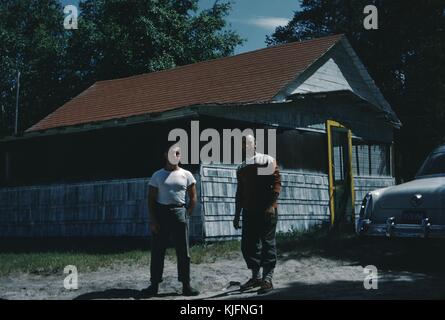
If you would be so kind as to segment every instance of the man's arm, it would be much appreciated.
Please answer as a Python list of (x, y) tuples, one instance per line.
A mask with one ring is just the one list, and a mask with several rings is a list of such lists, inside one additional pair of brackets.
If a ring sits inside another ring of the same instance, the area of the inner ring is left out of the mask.
[(189, 216), (192, 214), (193, 210), (196, 205), (197, 202), (196, 187), (194, 183), (187, 188), (189, 199), (189, 205), (187, 209), (187, 212)]
[(156, 209), (156, 205), (158, 194), (158, 188), (151, 186), (149, 186), (148, 205), (149, 209), (150, 221), (150, 227), (152, 232), (157, 233), (159, 230), (159, 224), (157, 220)]
[(239, 229), (240, 228), (239, 224), (242, 207), (243, 188), (242, 179), (241, 181), (238, 171), (237, 174), (237, 186), (235, 202), (235, 216), (233, 222), (233, 224), (235, 229)]
[(274, 160), (274, 171), (272, 175), (273, 180), (272, 185), (272, 192), (270, 204), (268, 210), (267, 208), (267, 212), (271, 213), (275, 213), (275, 205), (278, 199), (279, 195), (281, 191), (281, 177), (277, 163)]
[[(281, 191), (281, 176), (279, 170), (279, 168), (276, 161), (274, 161), (275, 169), (273, 175), (274, 179), (273, 188), (273, 192), (278, 196)], [(275, 200), (276, 202), (277, 198), (275, 198)]]

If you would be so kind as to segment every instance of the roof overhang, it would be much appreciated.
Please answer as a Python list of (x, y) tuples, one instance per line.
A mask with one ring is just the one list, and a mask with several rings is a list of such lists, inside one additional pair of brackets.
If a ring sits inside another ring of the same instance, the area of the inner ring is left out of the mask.
[[(224, 117), (212, 115), (212, 107), (245, 106), (280, 104), (288, 104), (303, 100), (310, 99), (344, 98), (349, 99), (358, 105), (362, 105), (367, 108), (371, 107), (376, 112), (377, 117), (386, 121), (396, 128), (399, 128), (398, 123), (393, 121), (386, 112), (382, 111), (379, 107), (375, 106), (367, 100), (359, 96), (354, 92), (347, 90), (340, 91), (320, 92), (314, 93), (296, 94), (288, 96), (286, 101), (255, 101), (240, 103), (212, 103), (188, 106), (162, 112), (145, 114), (127, 117), (87, 123), (69, 126), (59, 127), (44, 130), (40, 130), (25, 132), (21, 134), (12, 136), (7, 136), (1, 139), (0, 142), (11, 142), (58, 135), (79, 133), (105, 129), (110, 128), (120, 128), (147, 123), (160, 123), (178, 120), (193, 119), (197, 119), (201, 116), (211, 116), (223, 119)], [(269, 125), (266, 123), (261, 123), (264, 125)], [(303, 130), (304, 128), (298, 128)]]
[(378, 114), (377, 117), (384, 120), (392, 125), (394, 128), (399, 129), (401, 128), (401, 123), (393, 118), (390, 114), (383, 110), (372, 102), (362, 97), (356, 92), (348, 90), (340, 90), (338, 91), (320, 92), (300, 94), (294, 94), (287, 97), (288, 101), (295, 101), (307, 99), (322, 99), (334, 97), (335, 98), (343, 98), (345, 97), (351, 99), (358, 105), (361, 105), (365, 107), (371, 108)]
[(0, 139), (0, 142), (8, 142), (24, 140), (42, 137), (55, 136), (55, 135), (79, 133), (110, 128), (126, 127), (146, 123), (160, 123), (178, 120), (193, 119), (197, 119), (201, 114), (199, 109), (218, 106), (220, 107), (229, 106), (243, 106), (265, 104), (276, 103), (272, 101), (250, 101), (252, 102), (236, 103), (211, 103), (181, 107), (176, 109), (160, 112), (150, 113), (133, 116), (93, 122), (53, 128), (42, 130), (26, 131), (16, 135), (6, 136)]
[(69, 134), (86, 132), (110, 128), (126, 127), (139, 124), (148, 123), (159, 123), (177, 120), (180, 119), (192, 119), (198, 117), (198, 113), (196, 111), (196, 107), (186, 107), (173, 110), (157, 113), (144, 114), (122, 118), (119, 118), (107, 120), (60, 127), (50, 128), (50, 129), (25, 132), (16, 135), (3, 137), (0, 142), (8, 142), (24, 140), (35, 138), (59, 135), (62, 134)]

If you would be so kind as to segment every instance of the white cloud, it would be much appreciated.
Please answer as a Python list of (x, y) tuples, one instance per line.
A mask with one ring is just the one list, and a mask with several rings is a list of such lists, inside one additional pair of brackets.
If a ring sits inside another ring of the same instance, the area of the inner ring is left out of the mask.
[(286, 18), (280, 17), (273, 17), (257, 16), (259, 17), (251, 18), (246, 20), (240, 21), (250, 25), (253, 25), (267, 30), (274, 29), (279, 26), (283, 26), (287, 24), (290, 20)]

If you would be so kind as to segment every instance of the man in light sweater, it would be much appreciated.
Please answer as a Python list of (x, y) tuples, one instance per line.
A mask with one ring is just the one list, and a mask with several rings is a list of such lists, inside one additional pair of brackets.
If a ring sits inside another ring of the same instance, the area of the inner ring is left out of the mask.
[[(181, 149), (177, 146), (172, 146), (166, 150), (164, 155), (166, 159), (165, 167), (155, 172), (152, 176), (149, 183), (149, 210), (151, 223), (150, 225), (152, 242), (151, 255), (151, 285), (141, 293), (151, 296), (158, 294), (159, 283), (162, 282), (162, 277), (164, 265), (165, 252), (171, 235), (173, 238), (177, 256), (178, 270), (178, 279), (183, 285), (183, 289), (182, 294), (186, 296), (194, 296), (200, 293), (190, 286), (190, 263), (188, 230), (187, 219), (192, 213), (197, 201), (195, 185), (196, 181), (191, 172), (179, 167), (179, 162), (181, 154)], [(189, 203), (186, 208), (186, 193), (189, 197)]]

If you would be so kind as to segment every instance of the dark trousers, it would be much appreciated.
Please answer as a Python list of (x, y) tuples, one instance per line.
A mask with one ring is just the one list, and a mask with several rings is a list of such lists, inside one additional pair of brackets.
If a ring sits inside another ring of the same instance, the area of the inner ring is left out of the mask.
[(242, 235), (241, 247), (243, 256), (249, 269), (258, 270), (263, 266), (263, 271), (267, 272), (274, 269), (276, 265), (277, 256), (276, 245), (276, 228), (278, 215), (277, 214), (277, 210), (275, 210), (275, 215), (271, 215), (262, 211), (248, 211), (243, 208)]
[(162, 282), (162, 278), (164, 266), (165, 253), (171, 236), (173, 238), (173, 242), (176, 250), (178, 274), (178, 280), (182, 282), (190, 282), (190, 262), (189, 247), (188, 230), (186, 209), (184, 207), (174, 208), (169, 208), (162, 205), (158, 205), (156, 214), (160, 227), (159, 233), (151, 235), (152, 242), (151, 259), (150, 269), (151, 273), (151, 283), (158, 283)]

